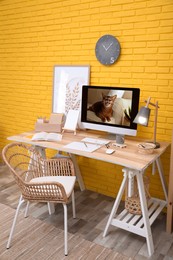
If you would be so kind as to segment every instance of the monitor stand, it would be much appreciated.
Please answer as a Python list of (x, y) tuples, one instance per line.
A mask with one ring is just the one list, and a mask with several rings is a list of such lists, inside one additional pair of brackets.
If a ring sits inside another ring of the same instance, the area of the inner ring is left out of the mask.
[(111, 144), (114, 146), (116, 146), (121, 148), (125, 148), (126, 146), (125, 142), (124, 144), (125, 137), (124, 139), (124, 135), (117, 134), (113, 134), (109, 133), (106, 138), (110, 140), (112, 140), (116, 141)]

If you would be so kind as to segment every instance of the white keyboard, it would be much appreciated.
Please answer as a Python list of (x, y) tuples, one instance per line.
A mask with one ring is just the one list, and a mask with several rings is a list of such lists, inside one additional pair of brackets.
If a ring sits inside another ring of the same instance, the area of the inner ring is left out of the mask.
[(97, 138), (99, 139), (91, 138), (85, 138), (80, 141), (82, 141), (87, 143), (91, 143), (101, 145), (105, 145), (109, 143), (111, 141), (104, 139)]

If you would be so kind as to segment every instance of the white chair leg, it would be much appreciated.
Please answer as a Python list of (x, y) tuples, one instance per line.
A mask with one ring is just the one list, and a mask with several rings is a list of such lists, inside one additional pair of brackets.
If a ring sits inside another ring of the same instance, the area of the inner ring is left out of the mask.
[(49, 214), (49, 215), (53, 214), (55, 211), (54, 203), (48, 202), (47, 203)]
[(11, 241), (13, 234), (17, 219), (21, 205), (25, 202), (24, 201), (22, 197), (22, 195), (19, 200), (19, 201), (16, 211), (13, 221), (10, 233), (7, 244), (6, 248), (9, 249), (10, 247)]
[(64, 210), (64, 253), (66, 257), (68, 255), (68, 251), (67, 238), (68, 233), (66, 232), (68, 232), (67, 221), (67, 205), (65, 204), (63, 204)]
[(27, 206), (26, 204), (25, 212), (24, 216), (25, 218), (28, 217), (29, 206), (30, 202), (28, 200), (27, 202)]
[(73, 189), (72, 196), (72, 206), (73, 218), (76, 218), (76, 214), (75, 205), (75, 198), (74, 191)]

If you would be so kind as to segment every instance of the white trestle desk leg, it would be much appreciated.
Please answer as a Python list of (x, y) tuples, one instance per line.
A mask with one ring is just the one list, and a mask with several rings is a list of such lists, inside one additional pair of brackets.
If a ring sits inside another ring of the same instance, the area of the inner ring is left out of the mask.
[(149, 255), (150, 257), (154, 252), (154, 248), (152, 235), (151, 231), (151, 227), (149, 221), (148, 211), (146, 199), (144, 185), (143, 180), (143, 176), (142, 172), (137, 172), (136, 174), (138, 187), (140, 200), (141, 207), (142, 213), (144, 224), (145, 235), (147, 243), (147, 244)]
[(128, 175), (128, 171), (127, 169), (123, 169), (124, 175), (123, 181), (122, 182), (118, 193), (114, 204), (111, 212), (107, 223), (104, 231), (103, 236), (104, 238), (107, 235), (108, 229), (111, 224), (111, 222), (114, 217), (116, 213), (118, 208), (121, 201), (121, 199), (123, 195), (126, 185)]
[(72, 160), (74, 164), (76, 176), (77, 180), (79, 184), (79, 186), (82, 192), (83, 191), (85, 190), (85, 185), (83, 181), (83, 178), (82, 178), (80, 170), (75, 156), (74, 154), (69, 154), (71, 159), (72, 159)]
[(166, 201), (168, 202), (168, 190), (166, 181), (165, 177), (163, 173), (163, 169), (162, 164), (160, 158), (160, 157), (156, 159), (156, 162), (159, 173), (160, 178), (162, 185), (162, 186), (164, 193)]
[(133, 171), (129, 170), (128, 175), (128, 197), (132, 197), (134, 193), (134, 177), (135, 173), (134, 175)]

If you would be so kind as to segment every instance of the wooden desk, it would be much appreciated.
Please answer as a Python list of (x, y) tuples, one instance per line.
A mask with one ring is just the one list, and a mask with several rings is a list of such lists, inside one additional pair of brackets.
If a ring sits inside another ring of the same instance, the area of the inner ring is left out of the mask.
[[(75, 162), (75, 155), (79, 155), (98, 160), (104, 161), (123, 166), (124, 177), (122, 182), (113, 207), (103, 234), (103, 236), (106, 236), (110, 225), (112, 225), (129, 231), (133, 233), (137, 234), (146, 238), (148, 248), (149, 256), (153, 255), (154, 248), (151, 230), (151, 225), (166, 205), (168, 197), (167, 187), (162, 168), (160, 157), (165, 151), (170, 144), (163, 142), (160, 143), (161, 147), (155, 150), (153, 154), (145, 155), (138, 153), (137, 146), (141, 140), (132, 138), (133, 139), (126, 139), (127, 148), (115, 148), (116, 152), (111, 155), (106, 155), (106, 149), (104, 146), (92, 153), (72, 149), (68, 149), (63, 145), (65, 145), (74, 141), (81, 141), (84, 137), (88, 137), (99, 138), (97, 137), (105, 138), (105, 136), (95, 132), (85, 131), (79, 131), (76, 136), (71, 133), (64, 133), (62, 141), (58, 142), (40, 142), (32, 141), (31, 137), (33, 133), (29, 132), (7, 138), (8, 140), (26, 143), (39, 147), (39, 149), (43, 149), (48, 148), (69, 153)], [(149, 211), (148, 209), (145, 195), (143, 179), (143, 175), (146, 168), (154, 162), (156, 162), (165, 196), (165, 201), (152, 198), (149, 203), (150, 205)], [(142, 217), (128, 213), (126, 209), (117, 216), (116, 214), (128, 180), (133, 178), (136, 175), (137, 181), (142, 213)], [(79, 168), (77, 168), (77, 178), (82, 189), (85, 188)]]
[[(163, 154), (169, 145), (169, 143), (161, 142), (161, 148), (157, 149), (153, 154), (149, 155), (145, 155), (138, 153), (137, 149), (137, 145), (144, 140), (139, 139), (135, 138), (126, 139), (125, 142), (128, 146), (125, 148), (115, 148), (116, 152), (111, 155), (106, 154), (106, 147), (103, 147), (91, 153), (72, 149), (70, 149), (63, 147), (71, 142), (80, 141), (86, 137), (101, 138), (105, 138), (106, 135), (92, 131), (79, 131), (76, 136), (75, 134), (65, 132), (63, 135), (62, 141), (58, 142), (34, 141), (30, 140), (34, 132), (28, 132), (13, 136), (8, 137), (8, 140), (26, 143), (44, 148), (49, 148), (54, 150), (61, 151), (69, 153), (94, 159), (108, 162), (141, 171), (145, 170), (148, 166)], [(112, 140), (109, 141), (113, 142)]]

